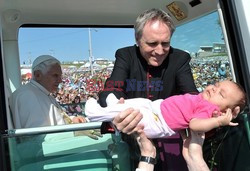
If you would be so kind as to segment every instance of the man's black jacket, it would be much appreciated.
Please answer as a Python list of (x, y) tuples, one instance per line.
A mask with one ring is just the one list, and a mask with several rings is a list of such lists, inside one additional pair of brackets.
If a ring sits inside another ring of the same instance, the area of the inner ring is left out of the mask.
[(135, 44), (135, 46), (126, 47), (121, 49), (118, 49), (116, 53), (116, 59), (113, 71), (110, 78), (106, 80), (104, 91), (99, 94), (99, 102), (101, 106), (106, 107), (106, 98), (109, 93), (114, 93), (119, 100), (120, 97), (129, 98), (135, 98), (139, 97), (148, 98), (152, 100), (160, 99), (164, 99), (172, 95), (181, 94), (189, 92), (197, 92), (192, 75), (191, 69), (189, 63), (191, 59), (190, 55), (183, 51), (171, 47), (169, 54), (162, 64), (157, 67), (149, 66), (144, 58), (141, 56), (139, 48)]

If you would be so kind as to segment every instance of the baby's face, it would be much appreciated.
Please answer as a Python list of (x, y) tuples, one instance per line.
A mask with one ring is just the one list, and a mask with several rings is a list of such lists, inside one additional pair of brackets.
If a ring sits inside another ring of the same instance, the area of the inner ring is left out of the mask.
[(227, 81), (218, 82), (214, 85), (210, 85), (206, 87), (204, 91), (202, 93), (202, 97), (206, 100), (218, 106), (222, 112), (226, 110), (227, 108), (231, 108), (237, 104), (239, 104), (238, 103), (242, 97), (242, 94), (236, 84), (230, 81), (226, 80)]

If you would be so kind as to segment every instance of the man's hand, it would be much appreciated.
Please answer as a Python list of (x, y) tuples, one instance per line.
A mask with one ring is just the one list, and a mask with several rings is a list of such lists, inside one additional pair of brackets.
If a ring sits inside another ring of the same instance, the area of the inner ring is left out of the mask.
[[(140, 125), (136, 127), (138, 128), (138, 129), (136, 133), (134, 133), (136, 139), (139, 145), (141, 154), (139, 155), (143, 156), (155, 158), (156, 156), (156, 149), (154, 145), (151, 141), (151, 140), (147, 138), (143, 130), (144, 126)], [(153, 164), (149, 164), (141, 161), (138, 165), (138, 168), (142, 170), (154, 170), (154, 166)]]
[(190, 131), (188, 138), (183, 130), (180, 133), (182, 137), (183, 141), (183, 148), (182, 153), (187, 165), (189, 171), (209, 171), (209, 169), (206, 163), (203, 158), (202, 150), (202, 146), (204, 141), (205, 135), (204, 133), (200, 133), (192, 131)]
[(138, 127), (138, 131), (134, 134), (137, 141), (139, 145), (142, 157), (143, 156), (147, 156), (155, 158), (156, 156), (156, 149), (154, 145), (146, 136), (143, 130), (144, 127), (141, 125), (139, 126)]
[(196, 157), (203, 160), (202, 148), (204, 141), (205, 137), (205, 133), (201, 133), (195, 132), (191, 130), (190, 132), (191, 134), (191, 138), (189, 146), (189, 154), (192, 158)]
[(182, 154), (186, 162), (189, 163), (190, 157), (189, 159), (189, 154), (188, 150), (191, 138), (190, 134), (189, 136), (187, 136), (186, 131), (187, 130), (183, 130), (179, 131), (179, 132), (181, 136), (183, 141), (183, 145)]
[(119, 131), (120, 131), (127, 134), (131, 134), (135, 132), (139, 129), (137, 126), (138, 124), (141, 120), (143, 116), (142, 115), (139, 111), (140, 110), (135, 110), (131, 108), (130, 108), (123, 111), (121, 112), (114, 118), (113, 123)]
[(187, 136), (185, 130), (184, 130), (179, 131), (179, 132), (183, 140), (183, 148), (182, 152), (183, 156), (185, 159), (187, 163), (192, 161), (189, 160), (193, 160), (194, 157), (199, 157), (203, 159), (202, 154), (202, 146), (204, 142), (205, 137), (205, 133), (201, 133), (195, 132), (191, 130), (188, 130), (188, 134), (190, 134)]

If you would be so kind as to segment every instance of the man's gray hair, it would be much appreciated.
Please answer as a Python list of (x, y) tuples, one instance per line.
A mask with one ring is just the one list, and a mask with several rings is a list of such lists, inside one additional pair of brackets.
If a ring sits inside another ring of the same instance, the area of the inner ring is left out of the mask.
[(173, 22), (171, 17), (164, 11), (160, 9), (158, 9), (152, 8), (154, 9), (147, 10), (145, 11), (137, 17), (134, 27), (135, 31), (135, 36), (136, 40), (140, 40), (142, 36), (143, 29), (146, 23), (150, 21), (157, 21), (159, 20), (166, 24), (169, 28), (172, 36), (175, 30), (175, 26)]
[(51, 58), (46, 60), (38, 64), (33, 68), (32, 69), (32, 76), (34, 76), (34, 72), (36, 71), (40, 71), (44, 74), (46, 74), (51, 67), (52, 66), (56, 64), (57, 64), (61, 65), (60, 61), (53, 57)]

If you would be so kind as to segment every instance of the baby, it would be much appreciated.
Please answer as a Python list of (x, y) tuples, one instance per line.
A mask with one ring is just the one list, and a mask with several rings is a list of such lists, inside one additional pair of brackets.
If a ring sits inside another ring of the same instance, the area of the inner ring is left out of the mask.
[[(152, 101), (148, 99), (142, 98), (127, 99), (123, 104), (118, 104), (119, 101), (114, 94), (110, 94), (107, 98), (107, 107), (101, 107), (96, 100), (92, 98), (87, 101), (85, 107), (85, 114), (90, 121), (112, 121), (115, 116), (122, 111), (129, 108), (139, 109), (143, 116), (143, 118), (140, 123), (144, 124), (144, 131), (148, 138), (157, 138), (170, 136), (181, 130), (188, 128), (194, 131), (202, 132), (206, 132), (218, 127), (228, 125), (236, 127), (237, 123), (232, 123), (231, 120), (237, 117), (238, 113), (244, 108), (246, 99), (245, 93), (241, 86), (232, 81), (226, 80), (224, 81), (218, 82), (214, 85), (207, 86), (204, 91), (196, 95), (189, 94), (172, 96), (164, 100), (162, 99)], [(214, 116), (213, 114), (217, 113), (218, 116)]]

